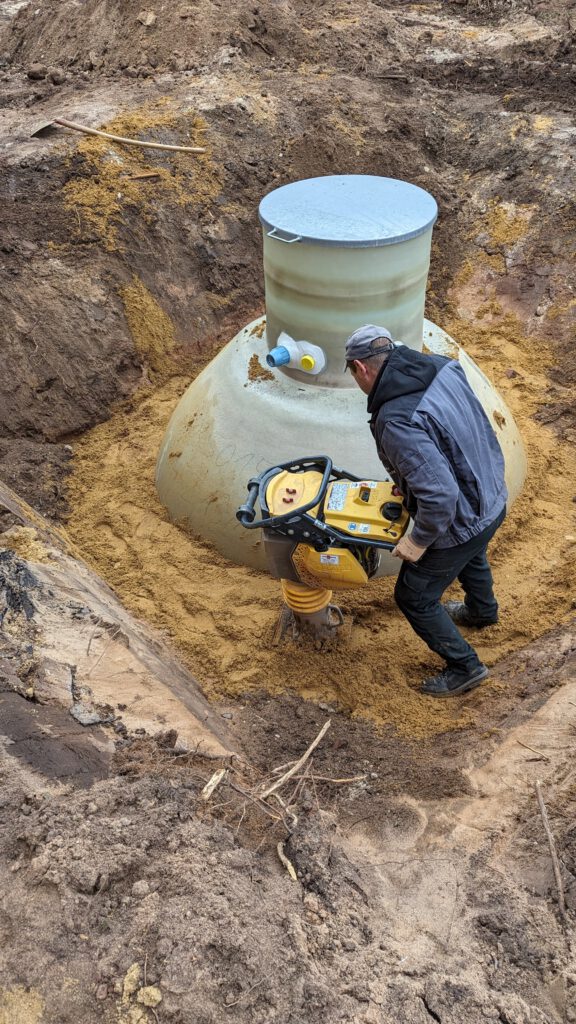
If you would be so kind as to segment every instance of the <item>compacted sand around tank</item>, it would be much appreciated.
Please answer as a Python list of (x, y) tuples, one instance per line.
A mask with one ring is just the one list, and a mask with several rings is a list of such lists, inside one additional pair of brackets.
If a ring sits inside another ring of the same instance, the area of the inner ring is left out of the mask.
[[(393, 603), (393, 579), (383, 579), (341, 598), (350, 625), (333, 648), (321, 651), (289, 639), (274, 647), (270, 644), (281, 602), (278, 584), (263, 573), (233, 565), (200, 540), (191, 537), (169, 521), (154, 492), (154, 460), (165, 425), (189, 378), (176, 374), (156, 389), (144, 389), (129, 405), (85, 436), (78, 446), (71, 492), (70, 532), (87, 557), (116, 589), (129, 608), (167, 632), (208, 694), (219, 699), (261, 689), (273, 693), (290, 690), (312, 700), (335, 702), (342, 710), (381, 725), (390, 723), (405, 737), (424, 737), (474, 724), (474, 697), (458, 702), (433, 702), (416, 692), (421, 677), (439, 665), (413, 633)], [(576, 546), (571, 530), (574, 458), (571, 446), (558, 442), (550, 429), (536, 423), (532, 417), (545, 384), (549, 360), (511, 316), (499, 316), (482, 326), (463, 319), (446, 325), (501, 390), (519, 425), (528, 452), (529, 472), (525, 488), (494, 543), (492, 556), (502, 621), (474, 639), (481, 657), (491, 666), (566, 618), (571, 610), (569, 583), (574, 574)], [(497, 692), (499, 684), (497, 672), (487, 685)]]

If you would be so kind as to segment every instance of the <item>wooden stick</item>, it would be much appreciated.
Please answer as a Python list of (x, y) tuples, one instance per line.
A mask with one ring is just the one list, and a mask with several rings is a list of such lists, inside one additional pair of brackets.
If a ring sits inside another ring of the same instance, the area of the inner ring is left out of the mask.
[(264, 791), (261, 795), (261, 799), (264, 799), (280, 788), (293, 776), (299, 772), (313, 751), (321, 741), (332, 723), (329, 719), (324, 725), (317, 736), (299, 760), (279, 779)]
[(345, 778), (334, 778), (313, 773), (308, 776), (305, 775), (296, 777), (299, 779), (303, 779), (309, 777), (313, 782), (322, 781), (331, 783), (337, 785), (344, 784), (348, 784), (365, 780), (368, 775), (361, 775)]
[(293, 882), (298, 880), (296, 871), (292, 863), (284, 853), (283, 844), (282, 842), (278, 842), (277, 849), (278, 856), (281, 862), (288, 872)]
[(67, 128), (89, 135), (105, 138), (112, 141), (124, 144), (145, 148), (194, 153), (204, 153), (207, 149), (200, 147), (191, 147), (158, 143), (132, 139), (97, 130), (63, 118), (55, 118), (52, 123)]
[[(304, 788), (304, 784), (308, 777), (306, 773), (303, 775), (299, 776), (295, 786), (288, 798), (285, 805), (290, 808), (295, 804), (301, 793)], [(277, 797), (278, 793), (273, 795)]]
[(160, 177), (160, 171), (147, 171), (144, 172), (128, 176), (129, 180), (141, 180), (156, 179)]
[(518, 744), (536, 754), (542, 758), (548, 761), (550, 760), (549, 756), (542, 752), (517, 739)]
[(271, 642), (273, 647), (278, 646), (290, 626), (293, 624), (294, 620), (293, 614), (289, 608), (284, 607), (278, 617), (274, 629)]
[(92, 642), (95, 638), (98, 631), (101, 627), (101, 625), (97, 624), (94, 629), (90, 636), (87, 647), (86, 654), (87, 658), (89, 655)]
[(203, 801), (208, 801), (217, 787), (223, 780), (226, 776), (227, 772), (227, 768), (220, 768), (211, 777), (201, 792), (200, 796)]
[(547, 811), (541, 790), (541, 783), (537, 780), (535, 784), (535, 788), (541, 816), (548, 842), (552, 861), (557, 890), (559, 911), (564, 924), (566, 920), (566, 911), (565, 898), (558, 857), (557, 854), (555, 840), (550, 827)]
[(278, 802), (284, 812), (289, 815), (292, 819), (294, 826), (296, 826), (298, 822), (297, 816), (294, 812), (290, 810), (290, 801), (288, 804), (282, 799), (278, 793), (273, 794), (275, 800)]
[(282, 765), (272, 769), (272, 774), (277, 775), (284, 772), (288, 768), (292, 766), (292, 765), (296, 763), (296, 759), (294, 759)]
[(235, 834), (238, 835), (241, 826), (245, 816), (246, 812), (246, 801), (243, 806), (242, 813), (237, 826), (236, 825)]

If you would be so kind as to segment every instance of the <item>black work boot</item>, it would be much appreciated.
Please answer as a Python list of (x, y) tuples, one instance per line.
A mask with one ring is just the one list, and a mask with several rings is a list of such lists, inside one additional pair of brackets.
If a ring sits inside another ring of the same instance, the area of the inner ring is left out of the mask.
[(481, 628), (498, 623), (498, 618), (497, 614), (494, 618), (485, 619), (474, 616), (470, 611), (464, 602), (453, 601), (443, 602), (443, 608), (455, 624), (479, 628)]
[(478, 686), (489, 674), (489, 669), (481, 663), (467, 673), (448, 668), (445, 669), (437, 675), (426, 679), (421, 686), (421, 693), (435, 697), (449, 697), (468, 692)]

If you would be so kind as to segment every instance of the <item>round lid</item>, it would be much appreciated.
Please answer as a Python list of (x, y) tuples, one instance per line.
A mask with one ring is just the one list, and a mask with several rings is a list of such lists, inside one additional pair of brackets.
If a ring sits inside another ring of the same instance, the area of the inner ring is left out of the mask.
[(285, 185), (269, 193), (260, 203), (259, 212), (260, 221), (269, 234), (287, 242), (305, 242), (328, 246), (370, 247), (387, 245), (404, 241), (417, 236), (431, 228), (437, 217), (437, 205), (433, 197), (420, 187), (400, 180), (370, 175), (334, 175), (302, 180)]

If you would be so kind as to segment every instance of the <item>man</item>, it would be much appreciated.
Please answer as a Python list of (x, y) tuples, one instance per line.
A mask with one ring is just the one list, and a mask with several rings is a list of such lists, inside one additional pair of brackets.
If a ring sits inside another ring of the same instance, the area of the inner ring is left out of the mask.
[[(495, 434), (458, 361), (440, 356), (423, 354), (393, 341), (391, 334), (382, 327), (367, 325), (354, 332), (346, 343), (346, 365), (367, 397), (370, 425), (382, 463), (402, 493), (405, 506), (413, 520), (412, 533), (401, 538), (393, 552), (402, 562), (395, 590), (395, 600), (417, 634), (446, 662), (445, 670), (423, 682), (421, 692), (437, 697), (453, 696), (475, 688), (488, 674), (488, 669), (460, 633), (456, 624), (479, 628), (498, 622), (498, 608), (486, 553), (488, 543), (505, 518), (507, 493), (504, 477), (504, 459)], [(441, 596), (457, 577), (464, 591), (466, 601), (440, 603)]]

